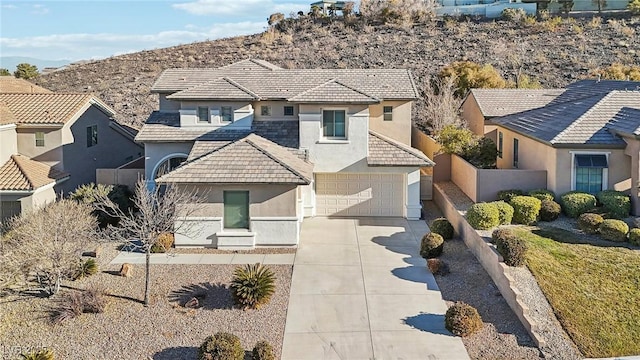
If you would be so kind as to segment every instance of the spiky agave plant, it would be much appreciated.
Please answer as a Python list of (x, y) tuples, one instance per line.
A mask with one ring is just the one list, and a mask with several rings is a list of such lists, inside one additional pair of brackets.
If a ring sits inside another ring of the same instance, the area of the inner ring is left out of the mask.
[(30, 353), (21, 354), (21, 358), (24, 360), (54, 360), (55, 358), (54, 354), (51, 350), (47, 349), (40, 349), (42, 350), (37, 350), (29, 352)]
[(260, 306), (269, 302), (275, 290), (275, 274), (267, 267), (259, 263), (253, 264), (249, 264), (243, 267), (238, 267), (235, 269), (233, 279), (230, 286), (235, 302), (244, 309), (258, 309)]
[(97, 262), (93, 259), (88, 259), (85, 261), (81, 261), (79, 265), (75, 275), (75, 279), (80, 279), (86, 277), (88, 277), (97, 273), (99, 269), (98, 266)]

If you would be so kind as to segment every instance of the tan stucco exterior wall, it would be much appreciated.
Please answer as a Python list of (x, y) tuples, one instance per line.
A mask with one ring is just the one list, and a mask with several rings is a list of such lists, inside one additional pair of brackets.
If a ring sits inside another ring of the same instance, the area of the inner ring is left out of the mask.
[[(64, 167), (63, 160), (63, 154), (61, 145), (63, 144), (63, 128), (53, 128), (21, 127), (17, 127), (17, 145), (20, 153), (28, 157), (51, 166), (55, 166), (61, 169)], [(36, 132), (44, 132), (45, 143), (43, 147), (36, 147), (35, 136)]]
[[(411, 101), (385, 101), (380, 104), (374, 104), (369, 106), (369, 128), (374, 131), (410, 146), (411, 146), (411, 127), (412, 123), (411, 118)], [(384, 106), (393, 106), (392, 121), (384, 121), (383, 111)]]
[[(295, 104), (284, 101), (261, 101), (259, 102), (255, 102), (252, 104), (255, 110), (254, 119), (257, 120), (297, 120), (299, 110), (299, 106)], [(261, 106), (271, 106), (271, 116), (261, 116)], [(292, 106), (294, 111), (293, 116), (284, 116), (284, 106)]]
[(485, 119), (472, 93), (469, 94), (462, 105), (462, 116), (470, 130), (475, 134), (480, 136), (484, 136), (485, 132)]
[(16, 127), (12, 123), (7, 125), (0, 125), (0, 166), (6, 162), (12, 155), (17, 153), (17, 140)]

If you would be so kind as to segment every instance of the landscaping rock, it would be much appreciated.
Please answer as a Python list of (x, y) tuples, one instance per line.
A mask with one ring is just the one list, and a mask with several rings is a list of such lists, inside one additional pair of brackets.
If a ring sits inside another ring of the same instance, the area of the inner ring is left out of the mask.
[(199, 308), (200, 306), (200, 302), (198, 298), (196, 297), (192, 297), (191, 299), (187, 301), (184, 305), (185, 308), (193, 308), (191, 309)]
[(102, 251), (102, 247), (101, 246), (97, 246), (93, 251), (88, 251), (83, 253), (82, 256), (91, 257), (96, 258), (101, 255)]
[(128, 263), (123, 263), (125, 264), (122, 264), (119, 274), (124, 277), (132, 277), (133, 275), (133, 265)]

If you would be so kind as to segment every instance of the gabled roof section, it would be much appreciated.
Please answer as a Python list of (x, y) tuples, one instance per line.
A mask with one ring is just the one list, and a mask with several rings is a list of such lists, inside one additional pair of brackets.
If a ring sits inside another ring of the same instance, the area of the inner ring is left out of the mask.
[(14, 115), (6, 104), (2, 103), (0, 103), (0, 125), (13, 124), (15, 124), (17, 121)]
[(288, 99), (288, 101), (298, 103), (335, 103), (358, 104), (369, 104), (381, 102), (380, 100), (350, 86), (345, 85), (336, 79), (332, 79), (332, 80), (303, 92)]
[(313, 165), (297, 157), (288, 149), (280, 146), (255, 134), (251, 134), (243, 138), (185, 163), (173, 171), (155, 180), (162, 183), (217, 183), (232, 184), (236, 183), (271, 184), (309, 184), (313, 176)]
[(240, 70), (244, 71), (267, 70), (281, 70), (282, 68), (278, 66), (263, 60), (257, 59), (246, 59), (224, 66), (223, 66), (218, 69), (229, 70)]
[(0, 102), (6, 105), (14, 115), (17, 124), (63, 124), (75, 118), (79, 111), (87, 108), (92, 105), (96, 105), (99, 109), (111, 117), (116, 113), (97, 98), (90, 94), (68, 93), (44, 93), (22, 94), (10, 94), (2, 93), (0, 96)]
[(52, 91), (32, 83), (26, 80), (20, 78), (16, 78), (12, 76), (0, 76), (0, 93), (52, 93)]
[(551, 104), (555, 104), (572, 101), (597, 95), (607, 94), (614, 90), (633, 91), (640, 90), (640, 82), (634, 81), (610, 80), (581, 80), (571, 84), (566, 87), (566, 91), (551, 102)]
[(55, 182), (69, 176), (69, 174), (62, 172), (40, 162), (32, 160), (22, 155), (11, 155), (11, 158), (0, 167), (0, 191), (4, 190), (25, 191), (32, 191), (38, 188)]
[(472, 89), (471, 93), (476, 101), (484, 117), (499, 117), (530, 110), (545, 106), (565, 92), (565, 89)]
[(249, 101), (259, 100), (261, 98), (251, 91), (227, 77), (223, 77), (218, 79), (169, 95), (166, 99), (177, 100), (202, 100), (214, 98), (215, 99), (226, 100)]
[(607, 126), (607, 128), (616, 132), (624, 134), (633, 136), (640, 137), (640, 109), (635, 108), (623, 107), (614, 117)]
[(369, 166), (418, 166), (422, 167), (433, 166), (436, 164), (419, 150), (408, 146), (373, 131), (369, 131), (369, 155), (367, 161)]

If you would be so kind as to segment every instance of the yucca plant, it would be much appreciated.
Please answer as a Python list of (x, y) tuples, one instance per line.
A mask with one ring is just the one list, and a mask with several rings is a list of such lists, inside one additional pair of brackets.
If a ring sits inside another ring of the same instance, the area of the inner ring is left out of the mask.
[(21, 354), (21, 358), (24, 360), (54, 360), (55, 358), (54, 354), (51, 350), (47, 349), (42, 349), (40, 350), (36, 350), (23, 354)]
[(95, 259), (88, 259), (85, 261), (81, 261), (79, 265), (78, 269), (76, 273), (75, 279), (79, 279), (93, 275), (97, 273), (98, 271), (98, 265)]
[(236, 304), (245, 309), (257, 309), (262, 305), (268, 303), (275, 290), (275, 274), (269, 268), (257, 263), (253, 265), (249, 264), (244, 267), (238, 267), (235, 269), (233, 279), (230, 287)]

